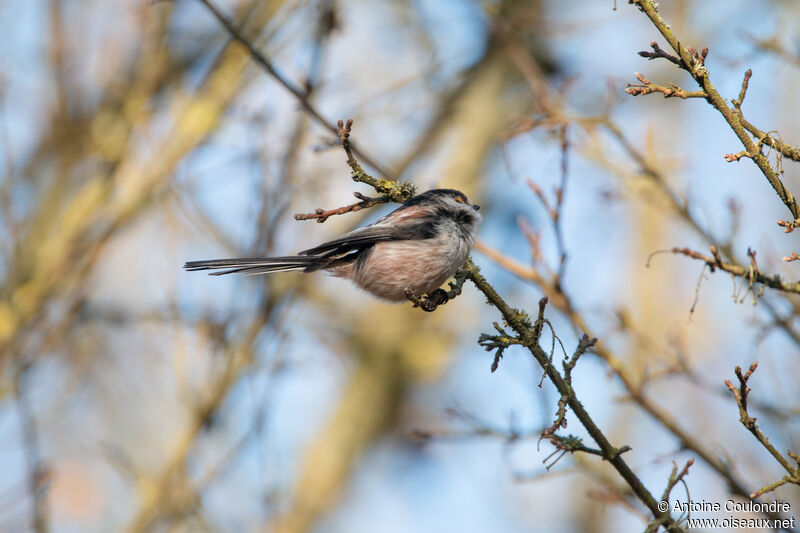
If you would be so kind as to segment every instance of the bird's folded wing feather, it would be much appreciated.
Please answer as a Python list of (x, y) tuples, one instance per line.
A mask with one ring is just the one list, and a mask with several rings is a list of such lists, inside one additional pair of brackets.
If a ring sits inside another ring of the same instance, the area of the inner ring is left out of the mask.
[(348, 233), (339, 238), (327, 242), (313, 248), (302, 251), (299, 255), (315, 256), (313, 255), (329, 254), (334, 255), (344, 253), (354, 249), (368, 247), (378, 242), (390, 240), (393, 240), (393, 231), (391, 227), (382, 226), (368, 226)]
[(436, 232), (435, 221), (430, 217), (425, 217), (413, 222), (406, 221), (400, 226), (390, 223), (384, 218), (373, 225), (358, 229), (348, 233), (337, 239), (332, 240), (310, 249), (302, 251), (299, 255), (337, 255), (361, 248), (366, 248), (379, 242), (386, 241), (414, 239), (425, 239), (434, 237)]

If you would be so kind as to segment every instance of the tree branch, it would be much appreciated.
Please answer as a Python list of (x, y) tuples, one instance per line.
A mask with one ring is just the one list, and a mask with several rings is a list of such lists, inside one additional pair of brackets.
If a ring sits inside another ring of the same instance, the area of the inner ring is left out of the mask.
[(356, 159), (354, 154), (357, 154), (355, 148), (350, 140), (350, 136), (353, 119), (348, 119), (345, 123), (341, 118), (337, 122), (336, 134), (348, 158), (346, 162), (351, 168), (351, 176), (354, 181), (367, 184), (397, 203), (403, 203), (414, 196), (416, 190), (414, 185), (409, 182), (399, 182), (387, 179), (377, 179), (366, 173)]
[[(728, 106), (711, 81), (709, 71), (705, 65), (706, 49), (701, 53), (685, 48), (680, 42), (669, 26), (661, 17), (653, 0), (628, 0), (631, 4), (636, 5), (650, 20), (678, 55), (679, 62), (676, 64), (690, 73), (697, 83), (705, 93), (707, 101), (722, 115), (746, 150), (792, 215), (794, 220), (800, 219), (800, 209), (793, 195), (787, 190), (775, 171), (750, 137), (749, 132), (744, 128), (740, 115)], [(674, 59), (669, 60), (675, 63)], [(652, 48), (657, 49), (657, 45)]]
[(652, 83), (640, 73), (636, 72), (634, 75), (640, 82), (640, 84), (634, 84), (628, 83), (626, 88), (625, 93), (635, 96), (641, 95), (645, 95), (657, 92), (664, 94), (664, 98), (677, 97), (682, 99), (691, 98), (707, 98), (708, 95), (703, 91), (686, 91), (673, 83), (669, 83), (670, 87), (659, 86)]
[(511, 308), (481, 274), (478, 267), (469, 259), (465, 267), (469, 275), (470, 281), (484, 294), (491, 305), (498, 309), (509, 326), (518, 334), (530, 352), (545, 372), (560, 394), (566, 396), (569, 407), (599, 447), (603, 458), (609, 462), (628, 484), (637, 496), (657, 518), (662, 519), (664, 525), (678, 527), (668, 514), (659, 510), (655, 499), (621, 456), (626, 447), (618, 448), (614, 447), (595, 423), (575, 394), (572, 388), (555, 369), (550, 363), (548, 354), (536, 343), (533, 335), (534, 327), (528, 315), (522, 311)]
[(743, 374), (741, 367), (735, 366), (735, 374), (739, 382), (738, 388), (729, 380), (725, 380), (725, 384), (733, 394), (739, 409), (740, 421), (745, 428), (752, 433), (761, 444), (789, 474), (780, 480), (752, 493), (750, 497), (754, 498), (776, 489), (784, 484), (791, 483), (800, 486), (800, 463), (797, 456), (789, 451), (789, 455), (795, 460), (795, 467), (774, 447), (767, 436), (762, 432), (758, 426), (756, 418), (751, 416), (748, 411), (747, 401), (750, 389), (747, 385), (748, 381), (757, 368), (758, 361), (752, 363), (747, 372)]
[[(253, 59), (261, 68), (278, 82), (283, 87), (294, 96), (305, 112), (309, 115), (320, 125), (335, 135), (339, 135), (337, 129), (325, 118), (321, 114), (310, 101), (307, 94), (299, 87), (295, 85), (281, 74), (274, 66), (269, 59), (256, 49), (252, 42), (241, 34), (235, 27), (230, 20), (221, 13), (210, 0), (196, 0), (206, 7), (209, 11), (225, 29), (233, 39), (237, 41), (245, 47)], [(355, 146), (351, 146), (352, 151), (363, 161), (383, 175), (390, 175), (391, 173), (376, 161), (372, 159), (364, 152)]]
[[(747, 489), (744, 482), (735, 475), (730, 465), (721, 460), (714, 451), (706, 447), (690, 432), (683, 428), (675, 417), (646, 394), (641, 383), (637, 381), (625, 367), (622, 361), (607, 347), (602, 343), (595, 346), (594, 351), (608, 366), (610, 370), (620, 381), (630, 399), (660, 424), (679, 441), (682, 448), (692, 451), (723, 478), (733, 493), (745, 498), (751, 497), (752, 491)], [(582, 315), (578, 313), (567, 294), (556, 289), (554, 285), (540, 274), (536, 269), (513, 260), (479, 242), (476, 248), (503, 267), (522, 279), (534, 283), (543, 290), (550, 300), (571, 322), (576, 330), (585, 332), (591, 336), (591, 329)], [(766, 511), (764, 514), (772, 519), (785, 519), (781, 514)]]
[(390, 198), (386, 196), (375, 198), (369, 197), (355, 191), (353, 195), (361, 201), (345, 206), (329, 210), (324, 210), (320, 208), (316, 209), (314, 213), (297, 213), (293, 216), (297, 221), (314, 219), (319, 223), (323, 223), (331, 216), (344, 214), (358, 211), (362, 209), (373, 207), (375, 205), (388, 202)]
[(702, 261), (708, 265), (713, 273), (717, 269), (727, 272), (736, 277), (746, 278), (751, 285), (758, 283), (768, 287), (788, 293), (800, 294), (800, 281), (792, 282), (782, 281), (779, 274), (768, 275), (763, 273), (759, 270), (755, 259), (756, 255), (755, 251), (748, 249), (748, 255), (751, 259), (751, 265), (747, 267), (726, 262), (722, 258), (717, 247), (713, 245), (710, 248), (711, 256), (705, 255), (699, 252), (686, 248), (675, 247), (668, 251), (674, 254), (678, 254)]

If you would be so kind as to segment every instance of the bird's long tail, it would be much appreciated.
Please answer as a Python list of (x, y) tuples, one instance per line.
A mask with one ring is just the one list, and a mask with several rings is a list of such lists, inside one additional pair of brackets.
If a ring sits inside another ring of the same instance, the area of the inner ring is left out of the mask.
[(214, 270), (222, 270), (217, 272), (208, 273), (215, 276), (234, 273), (243, 273), (249, 275), (289, 271), (302, 271), (315, 265), (320, 259), (312, 256), (288, 256), (286, 257), (254, 258), (239, 258), (197, 261), (186, 262), (183, 268), (189, 271)]

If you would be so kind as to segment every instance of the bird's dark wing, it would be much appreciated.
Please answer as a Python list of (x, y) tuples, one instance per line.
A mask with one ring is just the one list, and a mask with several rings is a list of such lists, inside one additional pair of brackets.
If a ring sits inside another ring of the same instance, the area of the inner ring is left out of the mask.
[(333, 256), (347, 253), (355, 250), (368, 248), (379, 242), (399, 240), (418, 239), (425, 239), (434, 237), (436, 233), (435, 221), (429, 217), (425, 217), (413, 222), (406, 221), (399, 226), (393, 224), (385, 218), (373, 225), (358, 229), (346, 234), (341, 237), (299, 253), (304, 256), (316, 256), (320, 255)]
[(309, 249), (300, 252), (299, 255), (310, 256), (332, 253), (331, 255), (335, 255), (347, 252), (354, 249), (368, 247), (382, 241), (392, 240), (392, 228), (384, 226), (367, 226), (348, 233), (338, 238)]

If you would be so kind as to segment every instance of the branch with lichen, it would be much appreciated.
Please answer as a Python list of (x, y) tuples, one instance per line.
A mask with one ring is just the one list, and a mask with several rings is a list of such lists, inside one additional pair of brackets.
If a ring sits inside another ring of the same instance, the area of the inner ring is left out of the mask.
[[(563, 379), (568, 388), (568, 392), (562, 393), (557, 403), (556, 417), (552, 424), (541, 433), (540, 440), (547, 440), (559, 450), (564, 451), (551, 464), (546, 466), (548, 470), (567, 452), (571, 453), (578, 451), (603, 456), (602, 451), (586, 447), (582, 444), (582, 440), (572, 435), (562, 436), (555, 433), (559, 430), (567, 427), (566, 417), (569, 398), (569, 392), (572, 388), (571, 374), (580, 357), (596, 345), (597, 339), (584, 334), (581, 338), (572, 356), (562, 361)], [(547, 301), (545, 296), (540, 302), (540, 320), (536, 322), (541, 324), (544, 307)], [(619, 452), (628, 451), (629, 447), (623, 446)], [(545, 463), (552, 455), (544, 460)]]
[(513, 345), (522, 345), (523, 341), (517, 336), (509, 333), (496, 322), (493, 322), (493, 326), (499, 335), (492, 335), (483, 333), (479, 336), (478, 343), (481, 346), (488, 352), (494, 351), (494, 357), (490, 369), (493, 374), (498, 369), (499, 363), (503, 356), (506, 349)]
[[(668, 24), (661, 18), (654, 0), (629, 0), (630, 4), (637, 6), (650, 20), (666, 40), (677, 56), (665, 52), (654, 42), (650, 42), (654, 52), (639, 52), (642, 56), (650, 59), (665, 58), (688, 72), (706, 95), (706, 100), (722, 115), (744, 147), (749, 157), (759, 168), (783, 203), (789, 210), (794, 220), (800, 219), (800, 209), (793, 195), (787, 190), (776, 171), (751, 138), (750, 133), (743, 125), (741, 112), (727, 104), (711, 81), (709, 71), (705, 64), (708, 51), (705, 47), (700, 53), (694, 49), (683, 46)], [(740, 102), (744, 95), (740, 95)]]
[(351, 169), (351, 177), (354, 181), (367, 184), (374, 188), (378, 192), (386, 196), (393, 201), (399, 203), (403, 203), (415, 195), (415, 186), (410, 182), (399, 182), (386, 179), (377, 179), (365, 172), (355, 157), (350, 139), (351, 128), (353, 123), (353, 119), (349, 119), (345, 122), (340, 118), (337, 123), (337, 130), (338, 138), (348, 158), (346, 162)]
[(790, 458), (794, 461), (794, 465), (776, 449), (769, 439), (760, 429), (757, 423), (757, 419), (748, 413), (748, 396), (751, 390), (747, 385), (750, 378), (758, 366), (758, 362), (754, 361), (745, 374), (740, 367), (736, 366), (734, 371), (739, 383), (738, 388), (729, 380), (725, 380), (725, 384), (733, 394), (739, 410), (740, 421), (745, 428), (752, 433), (761, 444), (789, 474), (776, 482), (768, 485), (752, 493), (750, 497), (755, 498), (772, 491), (783, 485), (791, 483), (800, 486), (800, 457), (791, 451), (787, 452)]
[[(535, 326), (528, 315), (523, 311), (510, 307), (489, 282), (483, 277), (478, 268), (470, 259), (464, 269), (469, 273), (469, 280), (484, 294), (491, 305), (500, 311), (507, 325), (516, 332), (519, 339), (542, 368), (559, 393), (566, 399), (566, 404), (581, 423), (598, 446), (600, 456), (611, 464), (622, 478), (627, 482), (631, 489), (652, 513), (657, 518), (661, 519), (665, 525), (677, 528), (675, 521), (666, 513), (659, 510), (655, 499), (620, 455), (631, 448), (626, 446), (614, 447), (593, 420), (577, 397), (573, 388), (555, 368), (551, 363), (549, 355), (538, 345)], [(547, 299), (540, 300), (540, 310), (546, 305)]]
[(749, 87), (749, 81), (752, 76), (752, 70), (748, 69), (744, 74), (739, 96), (732, 101), (733, 107), (743, 126), (751, 135), (759, 141), (759, 150), (762, 145), (766, 145), (777, 150), (781, 157), (785, 157), (800, 162), (800, 148), (783, 143), (782, 141), (771, 136), (769, 132), (765, 132), (755, 126), (745, 119), (741, 110), (742, 105), (747, 91)]
[[(785, 144), (780, 137), (779, 132), (775, 131), (764, 132), (745, 119), (741, 109), (749, 86), (749, 81), (752, 76), (752, 70), (748, 69), (744, 74), (739, 96), (731, 101), (735, 111), (743, 127), (757, 140), (757, 149), (761, 154), (765, 145), (776, 152), (776, 164), (778, 173), (783, 174), (782, 160), (786, 158), (800, 163), (800, 148)], [(796, 218), (791, 221), (778, 221), (778, 224), (786, 228), (787, 234), (800, 225), (800, 219)], [(742, 151), (735, 154), (726, 154), (725, 159), (729, 162), (738, 161), (743, 157), (750, 157), (750, 152)]]
[[(631, 401), (638, 405), (678, 440), (683, 448), (692, 451), (724, 479), (733, 493), (745, 498), (750, 497), (752, 491), (746, 487), (745, 483), (737, 477), (728, 463), (720, 459), (715, 451), (707, 447), (690, 432), (682, 427), (678, 419), (644, 392), (644, 383), (636, 379), (625, 367), (619, 357), (603, 344), (594, 345), (594, 351), (608, 366), (610, 370), (620, 381)], [(506, 269), (522, 279), (534, 283), (550, 297), (552, 304), (568, 318), (576, 329), (587, 332), (592, 331), (581, 314), (577, 312), (568, 295), (558, 289), (533, 267), (524, 265), (482, 244), (479, 250)], [(772, 519), (784, 519), (782, 515), (766, 511), (764, 514)]]

